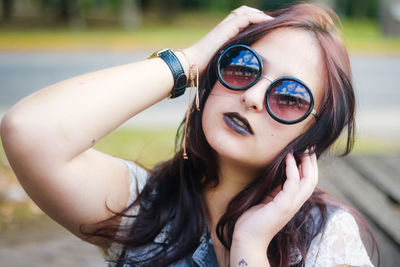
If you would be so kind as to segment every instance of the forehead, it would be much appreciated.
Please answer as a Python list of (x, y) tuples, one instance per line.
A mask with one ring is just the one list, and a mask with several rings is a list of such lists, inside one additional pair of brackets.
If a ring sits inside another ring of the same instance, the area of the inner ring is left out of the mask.
[(283, 76), (291, 76), (301, 80), (307, 85), (313, 93), (317, 104), (320, 103), (323, 94), (324, 72), (321, 51), (320, 47), (313, 33), (302, 29), (286, 28), (279, 28), (269, 33), (251, 46), (263, 58), (264, 74), (273, 79)]

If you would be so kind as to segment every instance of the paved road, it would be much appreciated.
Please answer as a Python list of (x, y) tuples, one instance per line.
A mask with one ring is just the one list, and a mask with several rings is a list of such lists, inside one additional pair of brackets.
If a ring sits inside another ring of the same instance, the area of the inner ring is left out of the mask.
[[(15, 103), (25, 96), (43, 87), (64, 79), (95, 70), (144, 59), (151, 52), (13, 52), (1, 52), (0, 57), (0, 116)], [(358, 103), (358, 118), (359, 130), (362, 135), (382, 136), (386, 138), (400, 136), (400, 86), (397, 80), (400, 76), (400, 57), (376, 57), (354, 56), (351, 59)], [(187, 104), (187, 98), (180, 98), (175, 100), (164, 101), (127, 122), (125, 126), (136, 127), (148, 127), (152, 125), (163, 126), (176, 126), (183, 117), (185, 108)]]

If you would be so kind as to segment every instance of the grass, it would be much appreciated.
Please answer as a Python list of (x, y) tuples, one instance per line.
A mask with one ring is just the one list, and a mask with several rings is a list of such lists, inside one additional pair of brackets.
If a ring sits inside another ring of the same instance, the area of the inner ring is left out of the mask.
[(396, 37), (390, 37), (383, 34), (376, 21), (370, 20), (354, 20), (344, 19), (343, 22), (343, 33), (344, 41), (347, 47), (351, 53), (371, 53), (375, 54), (377, 53), (382, 54), (382, 53), (386, 54), (390, 53), (395, 54), (400, 54), (400, 36)]
[(366, 138), (361, 138), (356, 140), (353, 153), (356, 154), (385, 154), (389, 153), (394, 154), (400, 154), (400, 146), (399, 142), (393, 142), (393, 140), (385, 140), (369, 137), (370, 138), (364, 137)]
[(176, 129), (146, 130), (139, 130), (119, 129), (112, 132), (99, 141), (94, 147), (96, 149), (115, 156), (140, 162), (142, 164), (146, 167), (151, 168), (158, 162), (171, 158), (174, 153)]
[[(388, 139), (390, 140), (381, 139), (374, 137), (361, 136), (363, 137), (356, 137), (353, 148), (350, 154), (400, 154), (400, 146), (399, 142), (393, 142), (396, 140)], [(331, 149), (333, 153), (337, 153), (339, 154), (344, 151), (346, 139), (341, 136), (334, 144)]]
[[(0, 51), (31, 51), (42, 50), (53, 51), (76, 50), (153, 50), (162, 47), (182, 48), (191, 45), (200, 39), (225, 16), (220, 13), (207, 13), (199, 12), (184, 12), (168, 24), (164, 24), (151, 17), (145, 19), (142, 26), (136, 30), (126, 31), (115, 26), (106, 28), (93, 27), (86, 30), (71, 30), (65, 27), (61, 28), (56, 26), (37, 29), (19, 29), (8, 27), (0, 28)], [(343, 23), (345, 43), (351, 53), (378, 54), (400, 54), (400, 37), (388, 37), (382, 34), (378, 24), (372, 20), (354, 20), (344, 19)]]
[(77, 30), (73, 31), (60, 29), (50, 30), (24, 30), (20, 31), (8, 30), (0, 32), (0, 50), (7, 51), (31, 51), (40, 50), (53, 51), (76, 50), (112, 50), (116, 51), (143, 50), (153, 50), (160, 47), (173, 47), (175, 48), (188, 46), (207, 32), (207, 29), (197, 28), (182, 28), (178, 29), (168, 26), (149, 26), (130, 32), (117, 29), (94, 30), (82, 31)]
[(172, 21), (168, 23), (162, 23), (152, 14), (145, 15), (142, 26), (134, 30), (124, 30), (113, 23), (102, 27), (94, 26), (84, 30), (76, 29), (72, 30), (67, 27), (61, 27), (54, 24), (49, 27), (43, 28), (44, 27), (31, 29), (24, 27), (20, 28), (6, 27), (0, 28), (0, 51), (14, 51), (49, 50), (49, 51), (76, 50), (152, 50), (163, 47), (183, 48), (192, 44), (201, 38), (221, 20), (223, 16), (218, 13), (190, 12), (185, 12), (178, 16)]

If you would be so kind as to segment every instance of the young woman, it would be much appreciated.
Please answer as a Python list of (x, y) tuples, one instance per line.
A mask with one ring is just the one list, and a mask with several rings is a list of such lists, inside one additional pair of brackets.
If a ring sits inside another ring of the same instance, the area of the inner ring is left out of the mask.
[[(27, 193), (48, 215), (79, 237), (104, 249), (110, 262), (128, 266), (372, 266), (351, 209), (316, 187), (318, 180), (317, 158), (347, 129), (347, 145), (345, 154), (350, 152), (353, 139), (354, 121), (354, 97), (348, 56), (331, 16), (325, 10), (310, 4), (300, 4), (268, 14), (245, 5), (233, 11), (201, 40), (183, 51), (163, 51), (154, 58), (78, 76), (43, 89), (21, 100), (5, 116), (1, 125), (2, 140), (9, 162)], [(199, 104), (191, 106), (179, 132), (181, 143), (175, 156), (148, 172), (132, 161), (117, 158), (95, 150), (90, 146), (133, 116), (167, 96), (178, 97), (190, 83), (196, 85), (196, 78), (200, 78), (198, 97)]]

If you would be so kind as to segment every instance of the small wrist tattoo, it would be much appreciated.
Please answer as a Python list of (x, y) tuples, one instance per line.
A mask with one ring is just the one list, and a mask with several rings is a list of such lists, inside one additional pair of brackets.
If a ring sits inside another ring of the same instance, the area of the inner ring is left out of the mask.
[(93, 146), (95, 144), (96, 140), (94, 139), (93, 138), (91, 146), (92, 145)]
[(238, 266), (244, 267), (242, 266), (248, 266), (247, 262), (243, 259), (241, 259), (238, 264)]

